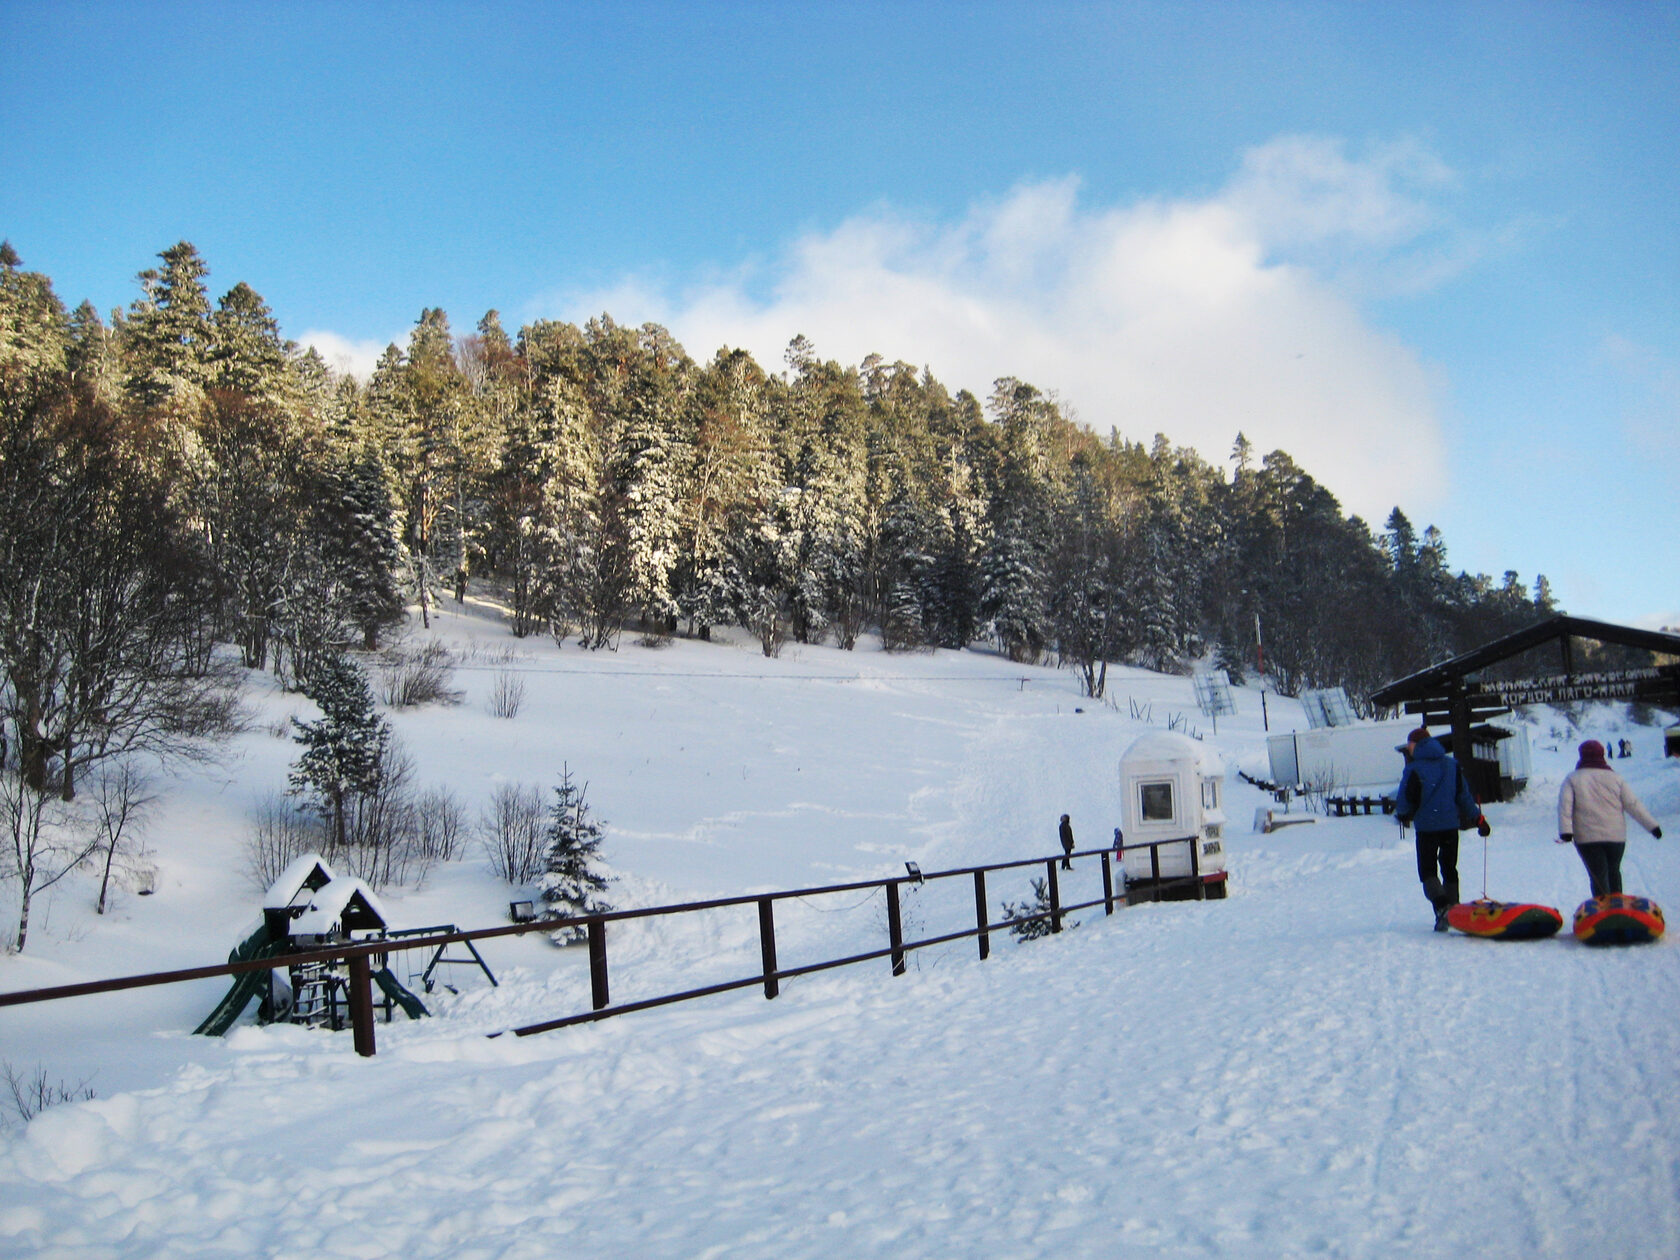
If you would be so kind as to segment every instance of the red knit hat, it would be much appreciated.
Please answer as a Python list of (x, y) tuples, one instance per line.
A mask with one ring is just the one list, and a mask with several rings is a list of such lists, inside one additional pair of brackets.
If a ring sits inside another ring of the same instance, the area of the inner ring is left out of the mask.
[(1599, 741), (1590, 739), (1581, 743), (1578, 748), (1579, 757), (1578, 768), (1588, 767), (1609, 769), (1604, 747)]

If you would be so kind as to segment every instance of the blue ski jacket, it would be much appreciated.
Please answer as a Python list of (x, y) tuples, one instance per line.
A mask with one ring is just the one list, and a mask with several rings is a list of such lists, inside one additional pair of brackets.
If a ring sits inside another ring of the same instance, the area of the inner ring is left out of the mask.
[(1457, 831), (1474, 825), (1481, 811), (1459, 765), (1433, 736), (1417, 744), (1401, 778), (1396, 796), (1396, 812), (1399, 822), (1414, 824), (1418, 831)]

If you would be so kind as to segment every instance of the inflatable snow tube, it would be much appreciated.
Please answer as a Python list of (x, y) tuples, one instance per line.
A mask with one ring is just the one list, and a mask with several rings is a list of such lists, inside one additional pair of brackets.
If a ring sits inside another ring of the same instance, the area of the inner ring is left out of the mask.
[(1533, 941), (1548, 936), (1556, 936), (1563, 923), (1563, 916), (1549, 906), (1534, 905), (1528, 902), (1484, 901), (1468, 901), (1447, 910), (1447, 926), (1470, 936), (1484, 936), (1493, 941)]
[(1646, 898), (1622, 893), (1616, 893), (1590, 899), (1577, 908), (1574, 915), (1573, 931), (1576, 938), (1587, 945), (1652, 943), (1660, 938), (1666, 929), (1663, 914), (1658, 905)]

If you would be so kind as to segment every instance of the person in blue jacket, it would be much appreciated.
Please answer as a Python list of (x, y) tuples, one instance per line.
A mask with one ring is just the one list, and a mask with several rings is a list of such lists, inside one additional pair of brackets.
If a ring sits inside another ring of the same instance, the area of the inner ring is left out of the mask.
[(1414, 824), (1419, 879), (1436, 913), (1435, 931), (1447, 931), (1447, 911), (1460, 900), (1457, 866), (1459, 831), (1474, 825), (1484, 838), (1491, 832), (1460, 765), (1424, 727), (1410, 732), (1405, 748), (1406, 764), (1396, 794), (1396, 814), (1401, 825)]

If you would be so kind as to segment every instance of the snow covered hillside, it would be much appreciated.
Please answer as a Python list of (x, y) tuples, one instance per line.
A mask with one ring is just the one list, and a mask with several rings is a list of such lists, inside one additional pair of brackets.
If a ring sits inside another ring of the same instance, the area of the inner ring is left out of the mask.
[[(501, 987), (467, 981), (428, 996), (437, 1018), (378, 1026), (379, 1055), (361, 1060), (345, 1035), (245, 1024), (223, 1041), (189, 1035), (226, 987), (217, 980), (0, 1011), (0, 1060), (98, 1093), (0, 1133), (0, 1256), (826, 1257), (1680, 1255), (1680, 947), (1590, 950), (1567, 939), (1505, 944), (1438, 934), (1392, 819), (1326, 819), (1260, 836), (1246, 824), (1269, 798), (1228, 777), (1230, 899), (1080, 913), (1076, 930), (1021, 946), (999, 933), (984, 964), (969, 940), (920, 952), (897, 980), (884, 961), (786, 982), (774, 1003), (749, 990), (527, 1039), (485, 1035), (587, 1007), (587, 960), (534, 937), (485, 943)], [(1017, 666), (983, 652), (900, 655), (791, 646), (775, 661), (739, 641), (591, 654), (508, 638), (486, 608), (444, 615), (437, 632), (466, 656), (462, 704), (392, 714), (424, 785), (447, 785), (476, 813), (497, 781), (552, 785), (564, 763), (589, 783), (621, 907), (802, 886), (1050, 854), (1065, 811), (1083, 848), (1101, 845), (1119, 821), (1115, 762), (1134, 737), (1183, 717), (1241, 767), (1264, 767), (1259, 695), (1247, 690), (1214, 736), (1185, 679), (1117, 670), (1111, 705), (1082, 700), (1073, 674)], [(246, 818), (297, 755), (282, 721), (308, 702), (263, 690), (258, 721), (219, 768), (176, 777), (148, 834), (159, 869), (155, 896), (125, 895), (100, 919), (88, 884), (66, 881), (39, 904), (27, 954), (0, 958), (0, 990), (216, 962), (245, 934), (261, 895), (241, 875)], [(1601, 707), (1578, 733), (1549, 709), (1534, 714), (1535, 778), (1522, 801), (1489, 809), (1486, 892), (1573, 910), (1587, 886), (1574, 852), (1553, 845), (1555, 792), (1580, 737), (1628, 737), (1636, 756), (1616, 763), (1671, 835), (1680, 835), (1680, 762), (1662, 760), (1659, 734)], [(610, 940), (615, 1001), (755, 970), (757, 925), (749, 908), (623, 928)], [(397, 925), (500, 923), (512, 893), (471, 853), (415, 889), (383, 897)], [(883, 900), (863, 895), (789, 903), (782, 963), (885, 945)], [(1626, 884), (1680, 910), (1680, 853), (1633, 830)], [(928, 935), (973, 914), (967, 885), (952, 880), (906, 894), (906, 918)], [(506, 669), (526, 683), (525, 705), (511, 721), (490, 715), (490, 689)], [(1460, 861), (1466, 897), (1483, 890), (1483, 845), (1469, 834)], [(1069, 900), (1097, 895), (1095, 860), (1070, 875)], [(1269, 697), (1273, 730), (1300, 724), (1298, 705)], [(1022, 900), (1027, 875), (991, 895)]]

